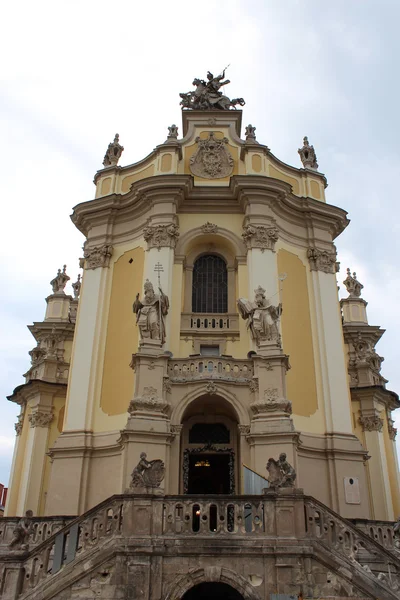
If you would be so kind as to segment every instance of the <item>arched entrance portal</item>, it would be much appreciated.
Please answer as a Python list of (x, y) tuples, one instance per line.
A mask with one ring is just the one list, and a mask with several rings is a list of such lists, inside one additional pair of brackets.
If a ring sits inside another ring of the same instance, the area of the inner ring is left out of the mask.
[(184, 595), (182, 600), (201, 600), (205, 599), (210, 600), (243, 600), (243, 596), (235, 589), (226, 583), (218, 582), (203, 582), (189, 589)]
[(238, 419), (231, 405), (224, 399), (216, 395), (205, 395), (191, 402), (183, 415), (182, 446), (181, 456), (182, 464), (182, 491), (186, 494), (234, 494), (238, 488), (238, 434), (237, 429)]

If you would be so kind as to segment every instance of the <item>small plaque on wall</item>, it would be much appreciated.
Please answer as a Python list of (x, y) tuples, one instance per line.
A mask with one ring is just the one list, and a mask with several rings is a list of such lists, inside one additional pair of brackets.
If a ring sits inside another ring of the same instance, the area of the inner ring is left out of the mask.
[(354, 477), (344, 477), (345, 502), (348, 504), (361, 504), (359, 482), (358, 478)]

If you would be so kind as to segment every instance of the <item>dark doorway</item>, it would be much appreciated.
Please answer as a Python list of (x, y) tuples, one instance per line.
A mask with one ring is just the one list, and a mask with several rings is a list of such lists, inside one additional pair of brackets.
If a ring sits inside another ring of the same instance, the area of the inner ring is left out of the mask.
[(217, 454), (195, 453), (189, 456), (189, 466), (188, 489), (188, 494), (228, 494), (231, 492), (230, 487), (230, 454)]
[(238, 591), (227, 584), (219, 582), (214, 583), (210, 582), (204, 582), (193, 587), (185, 593), (182, 600), (201, 600), (205, 599), (210, 600), (243, 600), (243, 596)]

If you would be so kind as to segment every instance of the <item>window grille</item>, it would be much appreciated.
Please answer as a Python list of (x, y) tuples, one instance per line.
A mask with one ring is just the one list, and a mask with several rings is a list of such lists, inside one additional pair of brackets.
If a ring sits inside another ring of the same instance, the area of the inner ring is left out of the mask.
[(204, 255), (197, 259), (194, 265), (193, 272), (192, 299), (192, 311), (196, 313), (227, 313), (227, 269), (225, 261), (221, 258), (215, 255)]

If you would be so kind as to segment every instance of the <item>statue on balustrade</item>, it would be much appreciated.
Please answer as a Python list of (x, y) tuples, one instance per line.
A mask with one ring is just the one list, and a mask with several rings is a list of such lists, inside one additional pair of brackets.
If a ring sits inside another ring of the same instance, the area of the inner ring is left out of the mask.
[(14, 536), (9, 545), (9, 549), (24, 550), (29, 550), (29, 539), (33, 531), (32, 519), (33, 515), (33, 510), (27, 510), (24, 517), (21, 518), (13, 532)]
[(260, 286), (255, 290), (255, 296), (254, 303), (245, 298), (239, 298), (237, 303), (239, 311), (243, 319), (247, 319), (247, 327), (256, 343), (258, 344), (262, 341), (270, 341), (280, 345), (281, 339), (278, 326), (278, 322), (282, 312), (282, 305), (274, 306), (271, 305), (265, 295), (266, 290)]
[(393, 526), (393, 530), (394, 546), (397, 551), (400, 552), (400, 518), (399, 516), (396, 522), (395, 522)]
[(159, 487), (165, 476), (165, 469), (164, 462), (159, 459), (147, 461), (147, 454), (143, 452), (140, 455), (140, 459), (137, 465), (134, 469), (131, 475), (131, 481), (130, 488), (150, 488)]
[(294, 487), (296, 478), (296, 470), (288, 463), (285, 453), (281, 453), (277, 462), (273, 457), (268, 460), (266, 467), (269, 474), (268, 480), (271, 487)]
[(142, 340), (150, 339), (155, 340), (160, 340), (163, 345), (165, 342), (165, 317), (168, 313), (169, 305), (169, 299), (163, 292), (159, 286), (159, 294), (155, 293), (152, 283), (147, 279), (144, 285), (144, 297), (140, 301), (138, 293), (133, 304), (133, 311), (137, 316), (136, 322), (139, 328), (140, 336)]

